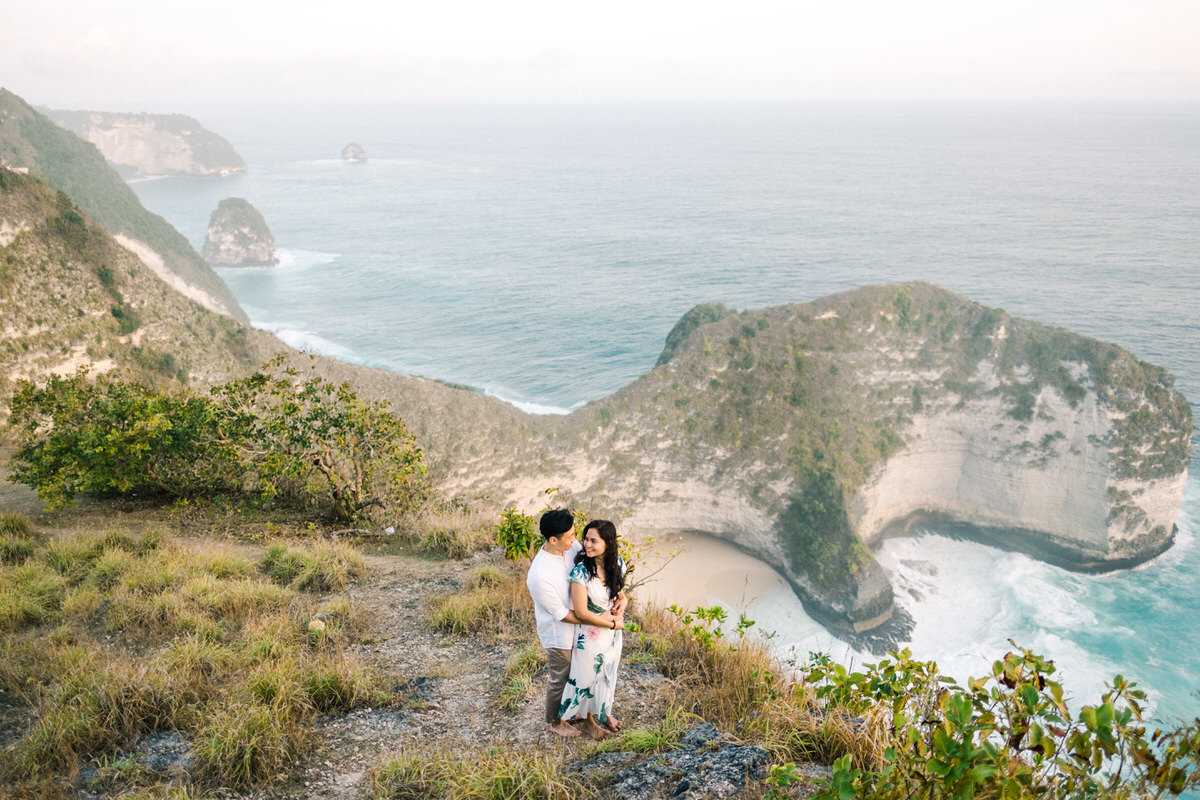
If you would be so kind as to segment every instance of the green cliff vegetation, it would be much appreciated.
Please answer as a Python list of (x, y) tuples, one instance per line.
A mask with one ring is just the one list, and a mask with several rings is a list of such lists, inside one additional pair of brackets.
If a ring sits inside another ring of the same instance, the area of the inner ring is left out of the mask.
[(167, 268), (191, 284), (218, 298), (233, 316), (245, 321), (245, 316), (228, 288), (200, 257), (185, 238), (162, 218), (146, 210), (130, 188), (92, 145), (54, 123), (8, 90), (0, 89), (0, 164), (26, 168), (43, 177), (53, 187), (63, 191), (97, 223), (113, 234), (124, 234), (147, 244), (162, 257)]
[[(776, 464), (762, 475), (767, 480), (783, 478), (785, 467), (804, 479), (813, 469), (830, 468), (847, 492), (854, 492), (873, 468), (901, 447), (907, 423), (932, 405), (962, 402), (986, 396), (1002, 398), (1012, 419), (1028, 421), (1038, 412), (1037, 397), (1043, 389), (1055, 389), (1074, 407), (1090, 392), (1117, 412), (1114, 447), (1121, 455), (1121, 474), (1146, 479), (1177, 474), (1187, 466), (1192, 428), (1190, 408), (1165, 370), (1137, 360), (1118, 347), (987, 308), (927, 283), (863, 288), (801, 306), (783, 306), (733, 314), (711, 306), (697, 306), (674, 329), (657, 370), (610, 400), (595, 404), (617, 419), (615, 406), (649, 412), (654, 402), (660, 419), (694, 450), (719, 449), (732, 455), (732, 468), (766, 460)], [(995, 365), (994, 378), (979, 372), (985, 362)]]
[[(1089, 396), (1115, 421), (1108, 446), (1114, 478), (1148, 480), (1181, 474), (1190, 460), (1191, 410), (1165, 370), (1137, 360), (1117, 346), (1007, 315), (923, 282), (858, 289), (809, 303), (734, 313), (719, 305), (696, 306), (672, 331), (657, 368), (636, 382), (581, 412), (593, 426), (588, 452), (608, 462), (625, 487), (650, 487), (653, 480), (644, 459), (629, 458), (624, 443), (634, 439), (642, 453), (659, 451), (665, 441), (670, 467), (743, 497), (779, 521), (778, 533), (798, 574), (806, 574), (815, 586), (831, 590), (872, 560), (848, 526), (849, 503), (871, 474), (903, 447), (914, 417), (959, 409), (971, 403), (998, 402), (1015, 426), (1050, 418), (1042, 394), (1054, 391), (1074, 410)], [(1035, 442), (1012, 442), (1019, 452), (1049, 458), (1058, 439), (1051, 434)], [(595, 494), (602, 496), (615, 481), (611, 478)]]
[(61, 190), (55, 191), (40, 178), (0, 167), (0, 221), (11, 234), (0, 242), (0, 297), (6, 310), (4, 330), (0, 331), (0, 391), (8, 393), (15, 378), (42, 375), (55, 370), (69, 375), (81, 363), (103, 364), (155, 385), (177, 382), (203, 384), (247, 372), (283, 347), (280, 342), (230, 318), (210, 312), (177, 292), (116, 242)]

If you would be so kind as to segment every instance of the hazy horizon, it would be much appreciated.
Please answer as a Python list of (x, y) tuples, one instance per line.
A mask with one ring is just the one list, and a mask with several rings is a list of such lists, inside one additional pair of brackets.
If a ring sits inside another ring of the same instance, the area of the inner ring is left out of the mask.
[(1037, 4), (1019, 1), (996, 9), (929, 0), (900, 5), (873, 0), (840, 6), (757, 1), (737, 5), (671, 0), (650, 4), (617, 2), (595, 10), (536, 0), (497, 5), (461, 0), (430, 6), (323, 5), (266, 0), (165, 11), (148, 0), (129, 0), (101, 6), (76, 0), (51, 0), (9, 8), (0, 38), (0, 83), (35, 105), (106, 110), (197, 113), (209, 108), (288, 104), (519, 104), (890, 102), (913, 103), (1040, 102), (1200, 104), (1200, 4), (1185, 0)]

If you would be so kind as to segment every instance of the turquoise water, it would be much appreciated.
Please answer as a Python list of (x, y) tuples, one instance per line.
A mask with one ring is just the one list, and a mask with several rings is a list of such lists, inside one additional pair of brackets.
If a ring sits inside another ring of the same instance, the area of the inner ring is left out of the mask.
[[(1200, 397), (1200, 112), (1175, 109), (1073, 107), (929, 108), (823, 107), (424, 108), (278, 110), (203, 119), (231, 141), (250, 167), (247, 174), (223, 179), (158, 179), (134, 184), (144, 203), (201, 245), (208, 216), (223, 196), (244, 196), (265, 214), (283, 260), (277, 269), (225, 270), (223, 276), (254, 321), (292, 343), (344, 359), (475, 386), (530, 410), (559, 413), (604, 396), (652, 368), (671, 325), (696, 302), (720, 301), (739, 309), (802, 301), (860, 285), (922, 279), (1018, 315), (1112, 341), (1172, 371), (1189, 400)], [(1087, 577), (936, 534), (887, 544), (879, 556), (896, 576), (901, 601), (918, 620), (912, 645), (917, 654), (966, 673), (1004, 652), (1009, 637), (1054, 656), (1076, 694), (1090, 696), (1116, 671), (1134, 677), (1151, 690), (1157, 717), (1200, 715), (1193, 666), (1200, 661), (1200, 554), (1195, 534), (1200, 512), (1200, 462), (1194, 460), (1173, 550), (1137, 570)], [(777, 623), (794, 645), (837, 649), (779, 601)], [(365, 146), (366, 164), (344, 164), (337, 156), (350, 140)]]

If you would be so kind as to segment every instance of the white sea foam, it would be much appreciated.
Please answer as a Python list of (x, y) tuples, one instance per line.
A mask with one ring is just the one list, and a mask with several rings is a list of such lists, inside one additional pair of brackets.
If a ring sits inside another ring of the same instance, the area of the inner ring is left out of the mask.
[(342, 256), (337, 253), (333, 253), (286, 248), (277, 248), (276, 253), (280, 263), (274, 269), (287, 270), (300, 270), (332, 263)]
[(483, 393), (489, 397), (493, 397), (513, 406), (526, 413), (540, 415), (567, 415), (584, 404), (580, 403), (568, 408), (547, 405), (531, 402), (512, 399), (489, 388), (484, 388)]
[[(274, 326), (310, 350), (346, 352), (345, 343), (374, 364), (495, 388), (489, 393), (533, 413), (566, 413), (575, 402), (602, 398), (650, 368), (668, 331), (687, 308), (710, 299), (745, 308), (806, 300), (856, 286), (920, 278), (1021, 316), (1115, 342), (1174, 372), (1186, 396), (1200, 397), (1200, 328), (1193, 323), (1198, 269), (1192, 218), (1179, 214), (1178, 198), (1195, 196), (1187, 171), (1162, 165), (1195, 164), (1190, 119), (1170, 114), (972, 115), (882, 114), (768, 116), (749, 126), (753, 114), (656, 117), (649, 129), (641, 112), (606, 114), (603, 130), (569, 115), (516, 115), (506, 109), (501, 117), (381, 118), (367, 149), (415, 155), (428, 169), (347, 165), (323, 142), (289, 121), (284, 155), (273, 141), (249, 156), (256, 206), (288, 210), (271, 222), (281, 242), (309, 241), (308, 232), (327, 234), (324, 246), (344, 254), (334, 268), (298, 256), (280, 268), (222, 273), (252, 319), (291, 320)], [(1195, 534), (1200, 508), (1200, 480), (1193, 476), (1185, 492), (1176, 546), (1138, 569), (1097, 576), (1072, 575), (1022, 557), (934, 536), (886, 544), (908, 549), (890, 564), (898, 603), (917, 619), (912, 649), (957, 677), (977, 673), (1010, 648), (1008, 638), (1056, 659), (1073, 691), (1087, 675), (1112, 676), (1111, 664), (1160, 693), (1163, 711), (1200, 714), (1193, 663), (1200, 648), (1200, 553)], [(807, 618), (789, 591), (764, 591), (747, 612), (789, 645), (860, 659)], [(150, 207), (201, 238), (216, 198), (185, 180), (141, 184)], [(878, 207), (895, 195), (911, 198), (906, 216), (864, 233), (856, 211)], [(531, 304), (558, 309), (549, 350), (528, 337)], [(993, 219), (999, 209), (1007, 220), (981, 240), (963, 236), (962, 219)], [(896, 168), (925, 164), (930, 133), (947, 148), (946, 170)], [(538, 387), (561, 364), (570, 364), (577, 381), (548, 393)], [(606, 175), (604, 181), (564, 179), (563, 163), (576, 164), (575, 176)], [(576, 131), (603, 137), (605, 147), (584, 146)], [(1045, 208), (1082, 212), (1046, 222)], [(1060, 167), (1050, 182), (1041, 166), (1048, 157)], [(1104, 208), (1072, 202), (1083, 190)], [(385, 292), (374, 279), (395, 273)], [(1076, 124), (1087, 136), (1061, 135)], [(1005, 146), (980, 151), (980, 140)], [(1031, 185), (1043, 202), (1027, 202)], [(628, 167), (614, 174), (614, 156)], [(883, 146), (892, 158), (873, 159)]]
[(317, 334), (288, 323), (280, 323), (259, 321), (252, 319), (252, 324), (256, 327), (269, 331), (289, 345), (301, 351), (322, 355), (353, 363), (363, 363), (352, 350), (329, 340)]

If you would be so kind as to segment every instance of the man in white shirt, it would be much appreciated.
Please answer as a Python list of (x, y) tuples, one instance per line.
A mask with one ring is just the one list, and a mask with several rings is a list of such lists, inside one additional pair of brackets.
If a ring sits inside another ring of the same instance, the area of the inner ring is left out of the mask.
[[(580, 732), (560, 719), (559, 712), (563, 691), (570, 673), (573, 627), (580, 622), (572, 611), (568, 576), (575, 563), (575, 556), (582, 548), (575, 536), (573, 515), (568, 509), (553, 509), (544, 513), (539, 523), (539, 530), (546, 541), (531, 563), (526, 583), (534, 602), (538, 636), (547, 653), (548, 679), (545, 710), (545, 719), (551, 731), (566, 738), (579, 736)], [(609, 611), (602, 616), (610, 623), (619, 618)]]

